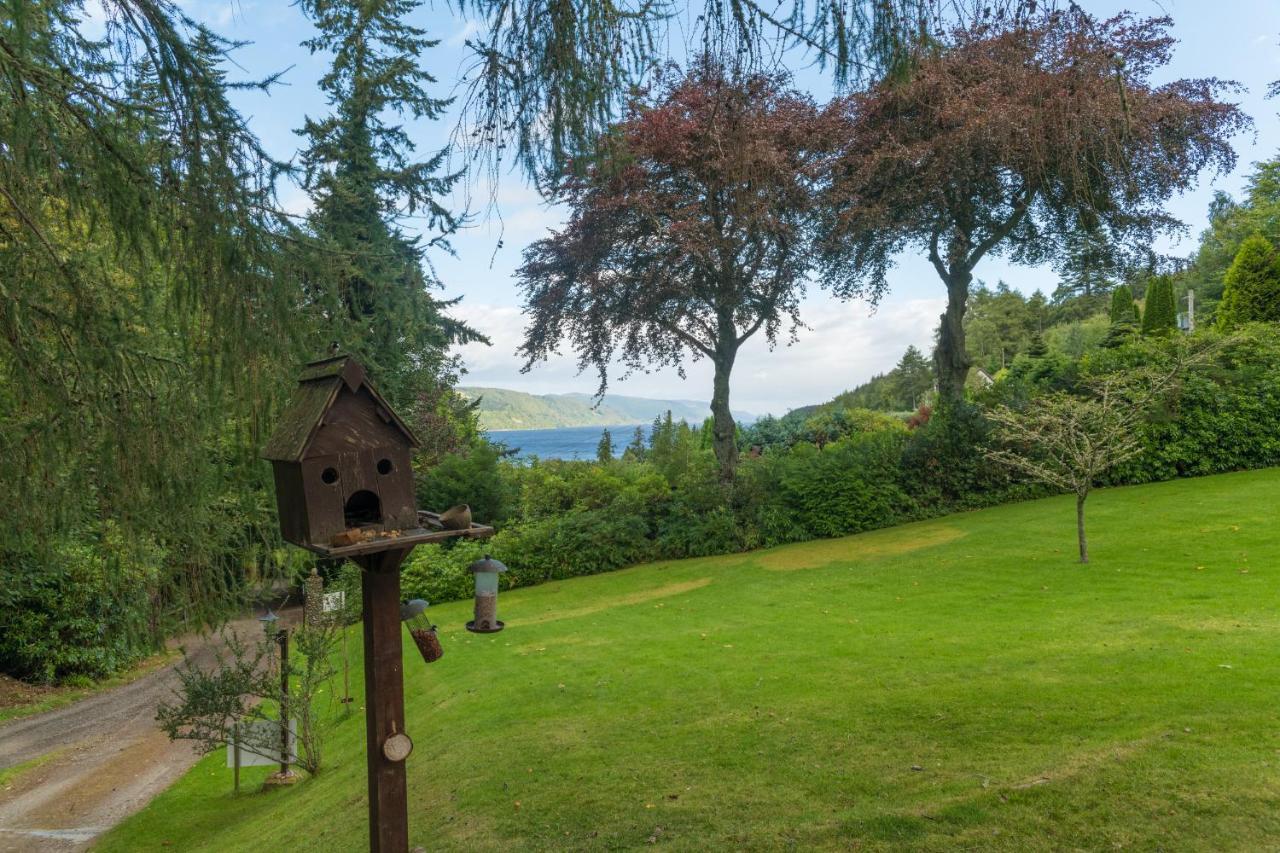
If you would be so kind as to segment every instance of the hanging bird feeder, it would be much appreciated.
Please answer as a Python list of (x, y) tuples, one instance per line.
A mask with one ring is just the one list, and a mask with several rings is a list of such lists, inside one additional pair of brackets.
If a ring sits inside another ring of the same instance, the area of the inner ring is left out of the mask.
[(475, 598), (474, 619), (466, 624), (467, 630), (477, 633), (491, 633), (500, 631), (506, 626), (496, 618), (496, 605), (499, 581), (498, 574), (509, 570), (504, 564), (486, 555), (483, 559), (471, 564), (468, 570), (475, 575)]
[(434, 662), (443, 656), (443, 649), (438, 636), (436, 627), (425, 614), (429, 602), (422, 599), (414, 599), (402, 605), (400, 609), (401, 620), (407, 625), (409, 632), (426, 663)]

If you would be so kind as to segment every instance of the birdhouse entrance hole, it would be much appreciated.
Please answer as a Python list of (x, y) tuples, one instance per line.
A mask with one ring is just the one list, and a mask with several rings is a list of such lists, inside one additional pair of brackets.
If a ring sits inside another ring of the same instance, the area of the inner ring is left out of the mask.
[(365, 524), (378, 524), (383, 521), (382, 514), (381, 501), (375, 493), (367, 490), (360, 490), (351, 495), (344, 506), (344, 520), (347, 528), (358, 527)]

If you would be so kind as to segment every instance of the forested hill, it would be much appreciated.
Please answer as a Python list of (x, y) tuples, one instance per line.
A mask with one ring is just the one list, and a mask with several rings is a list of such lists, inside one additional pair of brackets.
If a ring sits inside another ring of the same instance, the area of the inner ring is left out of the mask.
[[(607, 426), (646, 423), (670, 411), (674, 419), (699, 424), (710, 414), (707, 402), (683, 400), (666, 400), (614, 395), (606, 395), (598, 407), (593, 407), (594, 399), (591, 395), (577, 393), (538, 395), (507, 389), (475, 387), (459, 387), (458, 391), (469, 399), (479, 399), (480, 425), (486, 430), (537, 429), (579, 426)], [(735, 417), (748, 422), (752, 417), (744, 413), (735, 413)]]

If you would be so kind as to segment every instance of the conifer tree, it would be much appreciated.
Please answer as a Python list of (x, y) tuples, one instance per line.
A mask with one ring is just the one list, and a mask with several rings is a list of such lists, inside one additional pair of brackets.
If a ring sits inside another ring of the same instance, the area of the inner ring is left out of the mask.
[(1176, 306), (1173, 294), (1172, 279), (1167, 275), (1160, 275), (1153, 279), (1147, 289), (1146, 304), (1143, 310), (1141, 329), (1144, 335), (1168, 335), (1176, 329)]
[(1243, 323), (1259, 321), (1272, 322), (1280, 321), (1280, 252), (1262, 235), (1256, 234), (1244, 240), (1224, 278), (1223, 298), (1217, 314), (1217, 322), (1222, 329), (1230, 329)]
[(644, 431), (642, 426), (637, 425), (633, 433), (632, 440), (625, 449), (623, 454), (623, 458), (634, 462), (639, 462), (645, 460), (647, 451)]
[(1130, 287), (1126, 284), (1121, 284), (1112, 290), (1109, 315), (1109, 319), (1112, 324), (1128, 323), (1136, 326), (1138, 319), (1137, 305)]
[[(420, 162), (413, 159), (415, 144), (400, 120), (439, 118), (448, 103), (427, 93), (434, 80), (423, 68), (421, 56), (438, 43), (404, 21), (420, 4), (415, 0), (303, 0), (302, 5), (319, 32), (303, 46), (332, 54), (332, 66), (319, 82), (334, 112), (324, 119), (307, 119), (301, 131), (310, 144), (301, 157), (314, 207), (308, 223), (318, 244), (302, 260), (313, 307), (324, 322), (323, 334), (361, 359), (394, 403), (406, 406), (451, 380), (448, 345), (481, 339), (477, 333), (445, 315), (448, 304), (430, 295), (441, 286), (424, 254), (428, 246), (448, 250), (448, 239), (458, 226), (458, 218), (440, 202), (460, 177), (443, 171), (446, 152), (440, 151)], [(407, 215), (422, 218), (428, 241), (405, 234), (399, 224)]]
[(935, 379), (932, 365), (919, 349), (910, 345), (890, 375), (896, 403), (895, 408), (899, 410), (916, 410), (933, 387)]
[(1132, 291), (1127, 284), (1121, 284), (1112, 291), (1109, 313), (1110, 326), (1102, 343), (1104, 347), (1113, 348), (1119, 346), (1136, 334), (1139, 328), (1139, 314), (1137, 304), (1133, 297)]
[(612, 461), (614, 457), (614, 449), (610, 430), (606, 428), (602, 432), (600, 440), (598, 444), (596, 453), (597, 461), (603, 464)]

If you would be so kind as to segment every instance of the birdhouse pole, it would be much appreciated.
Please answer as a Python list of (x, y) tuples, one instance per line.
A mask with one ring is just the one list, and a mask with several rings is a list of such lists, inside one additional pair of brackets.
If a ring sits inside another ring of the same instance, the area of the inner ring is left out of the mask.
[(411, 549), (390, 550), (354, 558), (362, 568), (362, 610), (363, 620), (369, 823), (370, 827), (370, 850), (374, 853), (403, 853), (408, 850), (407, 787), (405, 761), (389, 759), (382, 746), (394, 735), (405, 733), (405, 724), (400, 607), (400, 566)]
[(350, 559), (362, 568), (363, 620), (370, 848), (373, 853), (408, 853), (408, 829), (405, 761), (413, 749), (405, 727), (400, 584), (400, 566), (416, 545), (460, 537), (483, 539), (494, 535), (492, 527), (415, 508), (411, 453), (421, 443), (368, 381), (362, 366), (348, 356), (338, 355), (308, 364), (262, 455), (272, 463), (282, 538), (327, 559)]

